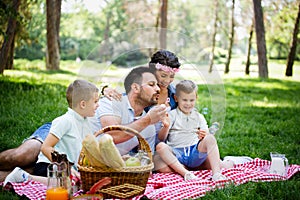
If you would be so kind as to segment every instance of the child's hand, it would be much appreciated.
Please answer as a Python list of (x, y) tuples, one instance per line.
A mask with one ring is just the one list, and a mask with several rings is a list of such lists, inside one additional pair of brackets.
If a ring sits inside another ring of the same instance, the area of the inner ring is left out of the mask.
[(170, 125), (170, 118), (167, 112), (165, 116), (162, 120), (162, 127), (168, 128)]
[(200, 141), (207, 135), (207, 132), (205, 130), (201, 130), (199, 127), (197, 132), (198, 136), (198, 137)]

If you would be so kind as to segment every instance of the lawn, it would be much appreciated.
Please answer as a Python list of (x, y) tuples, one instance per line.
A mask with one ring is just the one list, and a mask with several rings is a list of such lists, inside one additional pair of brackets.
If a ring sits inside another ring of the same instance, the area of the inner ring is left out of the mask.
[[(284, 153), (291, 164), (300, 164), (300, 83), (297, 79), (277, 78), (261, 79), (251, 76), (246, 77), (221, 75), (222, 79), (215, 83), (199, 83), (199, 98), (197, 106), (201, 112), (205, 107), (207, 111), (206, 118), (209, 124), (218, 118), (223, 127), (216, 136), (218, 141), (221, 157), (228, 155), (244, 155), (270, 160), (270, 152)], [(31, 62), (16, 60), (16, 70), (7, 70), (0, 78), (0, 151), (17, 146), (37, 128), (44, 123), (52, 120), (67, 111), (67, 104), (65, 98), (65, 92), (67, 85), (77, 77), (81, 64), (69, 61), (61, 62), (61, 71), (50, 72), (44, 70), (43, 61)], [(207, 194), (203, 199), (299, 199), (300, 193), (300, 178), (299, 173), (287, 181), (264, 183), (249, 183), (235, 187), (230, 187)], [(110, 80), (117, 80), (121, 79), (127, 69), (120, 69), (114, 68), (113, 74), (109, 71), (101, 75), (109, 74)], [(19, 199), (15, 195), (5, 192), (0, 192), (0, 199)], [(217, 89), (221, 91), (221, 97), (213, 98)], [(222, 105), (220, 110), (214, 109), (214, 105)], [(300, 69), (299, 63), (294, 71)], [(112, 79), (110, 76), (117, 76)]]

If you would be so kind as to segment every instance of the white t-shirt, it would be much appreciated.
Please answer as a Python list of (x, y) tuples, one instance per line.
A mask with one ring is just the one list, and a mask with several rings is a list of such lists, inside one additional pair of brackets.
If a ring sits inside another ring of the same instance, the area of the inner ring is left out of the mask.
[(195, 144), (199, 141), (197, 132), (199, 128), (208, 132), (208, 127), (207, 122), (203, 115), (198, 112), (195, 107), (189, 115), (185, 114), (177, 107), (176, 109), (170, 111), (169, 113), (170, 121), (169, 134), (166, 142), (169, 146), (177, 148), (189, 147)]
[[(129, 100), (127, 95), (123, 95), (121, 101), (114, 101), (116, 100), (111, 101), (107, 98), (103, 98), (99, 100), (99, 106), (96, 112), (96, 118), (95, 122), (100, 124), (100, 117), (108, 115), (111, 115), (116, 116), (121, 118), (121, 124), (124, 125), (128, 124), (134, 121), (134, 111), (130, 104)], [(145, 139), (148, 143), (153, 153), (155, 149), (155, 141), (156, 135), (155, 126), (153, 125), (149, 125), (142, 131), (140, 133)], [(135, 147), (139, 144), (138, 140), (135, 136), (129, 140), (125, 142), (117, 144), (116, 145), (122, 155), (126, 154)], [(142, 116), (146, 115), (145, 111), (144, 110)]]
[[(50, 132), (59, 139), (58, 143), (53, 147), (57, 152), (66, 154), (69, 161), (77, 165), (77, 164), (82, 147), (82, 142), (86, 135), (92, 133), (88, 119), (83, 117), (76, 112), (70, 108), (68, 108), (68, 111), (63, 115), (53, 120), (51, 125)], [(37, 162), (43, 162), (50, 163), (47, 157), (40, 151)]]

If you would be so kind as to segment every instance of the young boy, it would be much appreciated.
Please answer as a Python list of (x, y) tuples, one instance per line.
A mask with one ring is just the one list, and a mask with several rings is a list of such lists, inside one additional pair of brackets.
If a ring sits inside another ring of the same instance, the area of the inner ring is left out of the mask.
[(221, 174), (220, 165), (221, 165), (219, 152), (216, 140), (212, 134), (208, 134), (208, 125), (203, 115), (197, 112), (198, 111), (194, 108), (197, 98), (197, 85), (191, 81), (187, 80), (183, 80), (176, 85), (176, 90), (175, 99), (178, 103), (178, 107), (170, 112), (163, 122), (163, 126), (158, 134), (158, 138), (161, 142), (156, 146), (156, 152), (158, 155), (155, 160), (155, 169), (160, 172), (170, 172), (174, 171), (183, 176), (185, 180), (192, 180), (197, 178), (194, 174), (185, 168), (194, 169), (199, 168), (200, 166), (208, 169), (212, 169), (212, 178), (214, 181), (227, 179), (228, 178)]
[[(66, 98), (69, 106), (67, 112), (63, 115), (53, 120), (50, 130), (50, 132), (42, 145), (40, 154), (39, 154), (37, 163), (35, 165), (33, 175), (29, 174), (17, 166), (5, 179), (4, 184), (5, 185), (9, 182), (23, 182), (30, 179), (38, 181), (47, 184), (47, 166), (52, 162), (51, 152), (55, 151), (66, 154), (68, 160), (76, 165), (77, 164), (82, 147), (82, 142), (86, 135), (87, 134), (92, 133), (89, 122), (87, 117), (93, 117), (98, 107), (98, 102), (99, 98), (98, 89), (94, 84), (84, 80), (76, 80), (68, 86), (66, 93)], [(73, 175), (78, 176), (78, 173), (72, 168)]]

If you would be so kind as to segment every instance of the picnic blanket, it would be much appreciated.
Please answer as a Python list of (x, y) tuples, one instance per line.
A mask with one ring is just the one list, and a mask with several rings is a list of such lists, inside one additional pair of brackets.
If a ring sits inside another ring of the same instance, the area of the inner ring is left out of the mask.
[[(300, 165), (291, 164), (287, 169), (287, 172), (285, 176), (281, 176), (276, 174), (271, 174), (268, 172), (271, 164), (271, 161), (255, 158), (253, 161), (242, 164), (236, 165), (232, 168), (228, 169), (222, 169), (222, 173), (232, 180), (230, 181), (219, 181), (215, 182), (211, 180), (212, 174), (211, 170), (201, 170), (192, 172), (200, 179), (198, 180), (184, 181), (182, 177), (175, 173), (155, 173), (149, 178), (144, 195), (145, 195), (150, 199), (192, 199), (204, 196), (207, 192), (226, 187), (228, 182), (237, 186), (251, 181), (254, 182), (266, 182), (287, 180), (300, 171)], [(38, 182), (32, 181), (27, 181), (23, 183), (13, 183), (11, 185), (16, 193), (21, 196), (24, 195), (30, 199), (45, 199), (46, 186)], [(142, 197), (140, 196), (133, 198), (137, 200)]]

